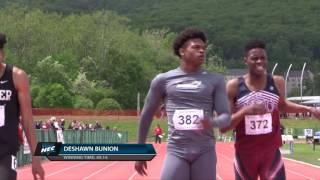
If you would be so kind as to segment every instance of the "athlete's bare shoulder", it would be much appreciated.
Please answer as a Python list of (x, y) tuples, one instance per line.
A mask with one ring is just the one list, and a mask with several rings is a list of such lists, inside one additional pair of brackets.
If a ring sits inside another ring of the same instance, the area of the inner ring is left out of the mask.
[(230, 98), (230, 96), (234, 97), (236, 96), (238, 92), (237, 92), (238, 90), (239, 80), (238, 78), (234, 78), (234, 79), (229, 80), (226, 85), (227, 93)]
[(13, 66), (13, 74), (16, 76), (27, 76), (26, 72), (22, 69), (15, 66)]
[(281, 92), (284, 91), (285, 87), (285, 81), (283, 77), (282, 76), (274, 75), (273, 78), (274, 82), (276, 86), (279, 91), (279, 93), (283, 93)]
[(277, 84), (280, 83), (284, 83), (284, 79), (283, 76), (275, 75), (273, 75), (273, 78), (276, 84), (277, 82)]
[(239, 79), (237, 78), (236, 78), (229, 80), (227, 83), (227, 87), (230, 89), (237, 89), (239, 83)]
[(15, 66), (13, 66), (13, 81), (16, 88), (16, 89), (27, 88), (29, 85), (29, 81), (27, 73), (23, 70)]

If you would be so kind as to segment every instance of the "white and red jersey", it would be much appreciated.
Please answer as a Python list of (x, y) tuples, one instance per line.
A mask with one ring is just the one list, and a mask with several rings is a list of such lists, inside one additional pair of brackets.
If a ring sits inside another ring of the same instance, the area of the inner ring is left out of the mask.
[(279, 101), (279, 94), (273, 79), (271, 75), (268, 75), (266, 87), (262, 90), (254, 91), (249, 90), (245, 82), (243, 77), (239, 77), (238, 92), (237, 96), (235, 100), (235, 107), (237, 111), (244, 107), (252, 104), (253, 103), (260, 103), (264, 104), (265, 108), (267, 109), (267, 113), (262, 115), (246, 115), (242, 121), (235, 127), (236, 133), (236, 140), (235, 147), (237, 151), (253, 151), (261, 149), (270, 148), (278, 148), (282, 145), (281, 140), (280, 123), (280, 119), (278, 107)]

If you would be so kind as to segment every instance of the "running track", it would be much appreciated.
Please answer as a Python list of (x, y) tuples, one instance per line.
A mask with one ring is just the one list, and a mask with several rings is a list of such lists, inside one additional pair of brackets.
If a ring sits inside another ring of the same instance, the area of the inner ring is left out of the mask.
[[(158, 155), (150, 162), (148, 162), (148, 171), (147, 169), (148, 176), (143, 177), (137, 174), (134, 170), (134, 163), (125, 161), (97, 161), (93, 162), (85, 161), (72, 161), (68, 162), (54, 161), (49, 161), (42, 163), (45, 170), (47, 180), (120, 180), (154, 180), (160, 178), (160, 173), (166, 150), (165, 144), (154, 144)], [(233, 164), (234, 152), (233, 143), (219, 143), (217, 145), (217, 156), (218, 160), (217, 167), (217, 180), (234, 180), (233, 169)], [(285, 163), (287, 180), (320, 180), (320, 167), (285, 159)], [(18, 169), (18, 180), (33, 180), (32, 176), (30, 166), (26, 166)]]

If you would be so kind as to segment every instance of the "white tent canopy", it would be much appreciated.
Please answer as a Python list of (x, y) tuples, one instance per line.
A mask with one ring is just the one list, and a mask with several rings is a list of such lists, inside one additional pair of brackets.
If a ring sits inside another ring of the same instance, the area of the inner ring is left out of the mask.
[(313, 99), (315, 100), (310, 100), (301, 102), (301, 104), (308, 105), (313, 105), (320, 106), (320, 99)]
[(304, 96), (300, 97), (302, 96), (299, 96), (295, 97), (290, 97), (286, 99), (293, 102), (301, 103), (305, 102), (309, 103), (309, 101), (312, 102), (310, 101), (315, 102), (320, 102), (320, 96)]

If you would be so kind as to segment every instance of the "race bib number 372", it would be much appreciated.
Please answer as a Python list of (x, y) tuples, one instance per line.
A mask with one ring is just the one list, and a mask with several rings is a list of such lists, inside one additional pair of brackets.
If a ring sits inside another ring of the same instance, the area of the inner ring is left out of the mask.
[(245, 129), (246, 135), (254, 135), (267, 134), (272, 132), (272, 117), (271, 113), (266, 113), (268, 114), (258, 115), (246, 115), (245, 118)]
[(199, 109), (186, 109), (182, 110), (175, 110), (173, 117), (173, 121), (175, 129), (180, 130), (192, 130), (203, 129), (203, 127), (201, 123), (200, 122), (203, 118), (204, 117), (204, 113), (203, 110)]

